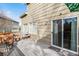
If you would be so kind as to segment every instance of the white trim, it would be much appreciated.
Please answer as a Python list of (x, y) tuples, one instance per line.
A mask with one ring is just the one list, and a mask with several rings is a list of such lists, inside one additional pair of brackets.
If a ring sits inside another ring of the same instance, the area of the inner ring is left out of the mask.
[(53, 21), (51, 19), (51, 47), (53, 43), (53, 39), (52, 41), (53, 37), (53, 29), (52, 31), (53, 27)]
[[(63, 27), (64, 29), (63, 22), (63, 18), (62, 21), (62, 36), (63, 34), (63, 30), (64, 32)], [(62, 49), (63, 47), (63, 35), (62, 37)]]
[(78, 53), (78, 25), (79, 21), (78, 20), (78, 16), (77, 19), (77, 55)]
[(54, 45), (51, 45), (54, 47), (59, 48), (59, 49), (68, 51), (72, 53), (77, 54), (77, 52), (67, 49)]
[(69, 16), (67, 17), (67, 16), (61, 19), (73, 18), (78, 17), (76, 16)]

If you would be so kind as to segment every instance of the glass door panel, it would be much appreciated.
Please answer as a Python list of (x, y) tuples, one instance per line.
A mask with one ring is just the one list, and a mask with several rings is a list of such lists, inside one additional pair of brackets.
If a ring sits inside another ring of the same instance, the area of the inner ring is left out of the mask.
[(70, 20), (66, 19), (63, 21), (63, 42), (64, 46), (63, 44), (64, 48), (69, 49), (70, 49), (71, 43), (71, 22), (67, 22)]
[(62, 44), (62, 20), (54, 20), (53, 23), (53, 44), (57, 46), (60, 46), (61, 48)]
[(63, 48), (69, 49), (70, 50), (77, 51), (77, 23), (76, 18), (68, 18), (63, 20), (63, 24), (64, 28), (63, 26), (64, 33), (63, 31)]

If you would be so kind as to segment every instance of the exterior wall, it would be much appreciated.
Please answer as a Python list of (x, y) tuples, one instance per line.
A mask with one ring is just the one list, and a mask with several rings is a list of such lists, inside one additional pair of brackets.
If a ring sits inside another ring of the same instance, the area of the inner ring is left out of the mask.
[[(35, 29), (36, 27), (33, 23), (33, 19), (29, 14), (25, 16), (26, 17), (21, 18), (21, 32), (23, 35), (24, 36), (26, 34), (31, 34), (31, 40), (36, 39), (37, 35), (37, 30)], [(35, 36), (35, 34), (36, 34), (36, 35)]]
[[(28, 32), (31, 34), (31, 39), (29, 40), (32, 40), (38, 43), (39, 42), (41, 42), (51, 45), (51, 21), (54, 20), (66, 18), (73, 17), (77, 17), (77, 23), (78, 33), (77, 31), (78, 35), (77, 38), (79, 35), (79, 12), (70, 12), (68, 8), (65, 4), (61, 3), (51, 3), (53, 4), (49, 3), (32, 3), (28, 4), (28, 13), (26, 17), (25, 15), (24, 19), (23, 17), (21, 21), (22, 21), (22, 25), (25, 24), (33, 24), (33, 28), (33, 29), (32, 28), (31, 26), (28, 27), (30, 27), (29, 30), (29, 31), (32, 30), (34, 29), (36, 30), (32, 32)], [(79, 43), (77, 44), (78, 49), (79, 48), (79, 44)], [(78, 43), (79, 42), (79, 38), (78, 37)], [(37, 27), (34, 28), (35, 25)], [(79, 53), (79, 49), (78, 50), (78, 54)]]
[(22, 19), (21, 22), (21, 33), (24, 34), (28, 34), (28, 29), (29, 31), (28, 27), (29, 29), (28, 25), (28, 21), (29, 19), (27, 15), (24, 17), (20, 19)]
[[(79, 18), (79, 12), (70, 12), (68, 8), (65, 4), (59, 3), (50, 4), (50, 3), (45, 4), (43, 3), (44, 4), (40, 3), (32, 3), (28, 5), (28, 10), (29, 8), (28, 13), (28, 15), (32, 16), (30, 17), (34, 19), (33, 20), (37, 23), (38, 27), (39, 33), (40, 38), (44, 37), (45, 34), (46, 36), (49, 32), (49, 35), (51, 31), (50, 28), (51, 24), (51, 20), (53, 20), (65, 18), (77, 16), (75, 17)], [(30, 21), (29, 19), (28, 21)], [(48, 30), (48, 28), (49, 28), (49, 29)], [(45, 31), (46, 31), (46, 32), (45, 33)], [(49, 41), (50, 41), (50, 40), (49, 39)]]
[[(19, 23), (11, 20), (9, 19), (8, 19), (1, 17), (0, 20), (0, 32), (11, 32), (19, 31)], [(15, 30), (16, 31), (14, 31), (14, 30)]]
[[(39, 32), (37, 33), (38, 34), (39, 40), (37, 38), (38, 42), (42, 41), (42, 42), (46, 42), (47, 44), (50, 44), (51, 41), (51, 20), (54, 20), (57, 19), (57, 18), (60, 19), (60, 18), (63, 18), (64, 16), (62, 16), (62, 15), (65, 15), (67, 14), (70, 13), (69, 9), (66, 6), (65, 4), (61, 4), (59, 3), (57, 4), (56, 2), (55, 4), (50, 4), (50, 3), (47, 3), (47, 4), (41, 4), (41, 3), (37, 3), (35, 4), (35, 3), (33, 3), (28, 5), (28, 8), (29, 10), (28, 10), (28, 15), (30, 15), (34, 22), (37, 23), (37, 28), (38, 30), (37, 31)], [(63, 14), (61, 15), (61, 14)]]
[[(76, 16), (77, 18), (77, 26), (79, 29), (79, 24), (78, 26), (79, 20), (79, 12), (70, 12), (68, 8), (65, 4), (61, 3), (51, 3), (53, 4), (49, 3), (44, 4), (46, 3), (32, 3), (28, 4), (28, 14), (26, 18), (25, 19), (27, 20), (23, 20), (23, 19), (21, 20), (27, 23), (29, 23), (30, 22), (35, 24), (36, 26), (37, 24), (37, 33), (35, 36), (32, 32), (32, 38), (34, 39), (31, 39), (37, 42), (45, 42), (45, 43), (50, 45), (51, 39), (51, 20), (55, 20), (60, 19), (72, 17)], [(79, 48), (79, 44), (78, 42), (78, 46)], [(34, 38), (39, 37), (36, 39)], [(79, 43), (79, 38), (78, 41)], [(79, 35), (79, 32), (78, 33)]]

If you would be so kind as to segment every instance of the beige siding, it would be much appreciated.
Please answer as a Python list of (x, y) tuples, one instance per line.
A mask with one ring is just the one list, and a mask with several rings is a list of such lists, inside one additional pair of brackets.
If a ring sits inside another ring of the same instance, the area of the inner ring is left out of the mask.
[(0, 20), (0, 32), (11, 32), (15, 29), (13, 28), (17, 28), (14, 30), (18, 30), (19, 32), (19, 23), (14, 21), (13, 20), (1, 17)]
[(24, 24), (25, 23), (28, 23), (34, 21), (36, 24), (37, 22), (37, 35), (35, 36), (32, 34), (33, 36), (32, 37), (38, 37), (38, 39), (34, 39), (36, 38), (32, 39), (33, 40), (44, 41), (45, 42), (49, 44), (50, 44), (51, 38), (51, 20), (62, 19), (67, 17), (71, 17), (75, 16), (79, 18), (79, 12), (73, 12), (71, 13), (66, 5), (62, 3), (31, 3), (29, 4), (28, 5), (28, 13), (25, 19), (26, 20), (22, 20)]
[[(37, 4), (33, 3), (28, 5), (28, 8), (29, 10), (28, 10), (28, 15), (31, 15), (31, 18), (37, 23), (37, 26), (38, 26), (38, 37), (39, 37), (39, 40), (38, 41), (40, 40), (40, 41), (44, 41), (47, 42), (49, 44), (51, 40), (51, 20), (53, 20), (53, 19), (57, 19), (57, 18), (59, 19), (60, 18), (64, 17), (62, 15), (70, 13), (69, 9), (66, 6), (65, 4), (60, 4), (60, 3), (57, 4), (56, 2), (55, 4), (49, 4), (48, 2), (47, 4), (36, 3)], [(63, 14), (61, 15), (61, 14)], [(28, 21), (29, 21), (29, 20)]]

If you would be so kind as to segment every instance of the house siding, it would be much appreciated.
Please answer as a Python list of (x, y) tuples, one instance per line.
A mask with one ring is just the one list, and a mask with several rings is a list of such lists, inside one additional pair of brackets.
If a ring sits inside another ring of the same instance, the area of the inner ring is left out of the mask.
[(17, 22), (13, 20), (2, 17), (0, 17), (0, 32), (15, 32), (15, 31), (19, 32), (19, 22)]
[[(33, 35), (31, 36), (33, 41), (40, 42), (45, 42), (47, 44), (51, 45), (51, 20), (63, 19), (64, 18), (72, 17), (76, 16), (77, 18), (77, 26), (79, 27), (78, 23), (79, 25), (78, 19), (79, 21), (79, 12), (70, 12), (68, 8), (65, 4), (61, 3), (32, 3), (28, 4), (28, 13), (26, 17), (25, 15), (24, 21), (22, 18), (22, 22), (23, 24), (26, 23), (33, 23), (33, 20), (35, 25), (36, 23), (37, 27), (37, 34), (30, 33)], [(79, 48), (79, 44), (78, 42), (78, 46)], [(79, 38), (78, 41), (79, 43)]]
[[(31, 17), (31, 19), (27, 20), (31, 22), (31, 20), (34, 20), (36, 24), (37, 22), (38, 31), (38, 35), (39, 39), (36, 40), (40, 41), (45, 42), (48, 44), (50, 44), (51, 40), (51, 20), (60, 19), (64, 17), (63, 15), (65, 15), (69, 13), (70, 13), (69, 9), (67, 8), (65, 4), (58, 3), (57, 5), (57, 3), (53, 4), (47, 3), (48, 4), (36, 3), (31, 3), (33, 4), (29, 4), (28, 7), (28, 15), (26, 16), (30, 15)], [(62, 14), (62, 15), (59, 14), (63, 13)], [(33, 40), (34, 40), (34, 39), (33, 38)]]

